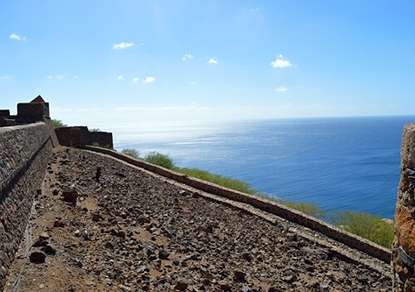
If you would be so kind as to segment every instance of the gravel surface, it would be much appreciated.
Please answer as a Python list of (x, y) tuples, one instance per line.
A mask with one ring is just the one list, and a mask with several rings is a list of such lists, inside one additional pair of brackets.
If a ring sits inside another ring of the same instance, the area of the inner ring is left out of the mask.
[(274, 224), (247, 212), (199, 196), (184, 188), (110, 158), (82, 150), (59, 148), (55, 153), (44, 182), (43, 192), (38, 198), (29, 226), (28, 233), (11, 270), (6, 288), (8, 292), (15, 287), (19, 291), (250, 291), (391, 291), (391, 279), (386, 275), (342, 257), (328, 247), (317, 244), (299, 235), (296, 230), (282, 221)]

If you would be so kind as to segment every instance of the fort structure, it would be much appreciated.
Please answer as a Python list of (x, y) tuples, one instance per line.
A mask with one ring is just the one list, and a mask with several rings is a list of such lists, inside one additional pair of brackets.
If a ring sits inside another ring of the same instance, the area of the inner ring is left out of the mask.
[(123, 155), (113, 149), (112, 133), (90, 130), (84, 126), (53, 128), (48, 104), (40, 95), (30, 102), (17, 104), (17, 115), (11, 115), (9, 110), (0, 110), (0, 290), (11, 291), (137, 291), (208, 291), (212, 290), (233, 291), (274, 291), (287, 290), (328, 291), (332, 289), (364, 291), (391, 291), (393, 277), (396, 291), (411, 291), (415, 286), (414, 276), (415, 236), (414, 226), (415, 152), (415, 126), (406, 126), (402, 149), (402, 172), (396, 215), (396, 235), (393, 252), (317, 219), (272, 201), (235, 191)]

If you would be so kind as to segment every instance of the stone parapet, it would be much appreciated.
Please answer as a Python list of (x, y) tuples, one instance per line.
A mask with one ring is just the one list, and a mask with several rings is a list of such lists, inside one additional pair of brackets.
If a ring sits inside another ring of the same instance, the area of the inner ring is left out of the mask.
[(61, 127), (56, 129), (56, 134), (58, 138), (60, 144), (64, 146), (75, 147), (81, 147), (87, 145), (93, 145), (113, 149), (113, 138), (112, 133), (99, 131), (89, 131), (87, 127), (81, 126), (77, 126), (75, 127)]

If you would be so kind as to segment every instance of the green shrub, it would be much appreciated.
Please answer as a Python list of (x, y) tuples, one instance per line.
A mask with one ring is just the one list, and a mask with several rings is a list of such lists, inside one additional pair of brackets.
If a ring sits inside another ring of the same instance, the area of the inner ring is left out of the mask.
[(126, 148), (121, 151), (122, 154), (135, 158), (136, 159), (140, 158), (139, 157), (139, 152), (137, 150), (133, 149)]
[(256, 192), (250, 185), (240, 180), (230, 178), (216, 174), (210, 173), (210, 172), (194, 168), (175, 168), (176, 171), (199, 179), (214, 183), (227, 188), (239, 191), (246, 193), (253, 194)]
[(312, 203), (297, 202), (293, 202), (283, 201), (281, 203), (293, 209), (295, 209), (304, 213), (311, 216), (318, 218), (322, 218), (325, 216), (325, 212), (318, 206)]
[(365, 213), (352, 212), (348, 211), (349, 212), (344, 212), (338, 213), (334, 219), (337, 226), (347, 231), (367, 239), (385, 247), (390, 248), (394, 237), (393, 225), (386, 222), (379, 217), (375, 216), (371, 214)]
[(169, 169), (173, 169), (175, 167), (172, 159), (167, 155), (156, 152), (151, 152), (144, 157), (144, 160), (150, 163), (158, 165)]
[(68, 126), (65, 124), (60, 120), (56, 119), (52, 119), (51, 121), (54, 128), (64, 127)]

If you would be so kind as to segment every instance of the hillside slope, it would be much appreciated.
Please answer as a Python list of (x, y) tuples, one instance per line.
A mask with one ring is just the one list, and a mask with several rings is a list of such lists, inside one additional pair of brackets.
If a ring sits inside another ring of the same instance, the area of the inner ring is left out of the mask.
[(274, 224), (250, 213), (200, 196), (179, 185), (111, 158), (86, 151), (59, 147), (56, 151), (43, 184), (43, 193), (38, 197), (27, 234), (9, 275), (6, 292), (17, 286), (20, 291), (170, 291), (175, 289), (185, 291), (344, 291), (391, 291), (391, 281), (387, 265), (377, 261), (378, 269), (372, 269), (337, 253), (333, 249), (306, 238), (303, 234), (304, 228), (277, 218)]

